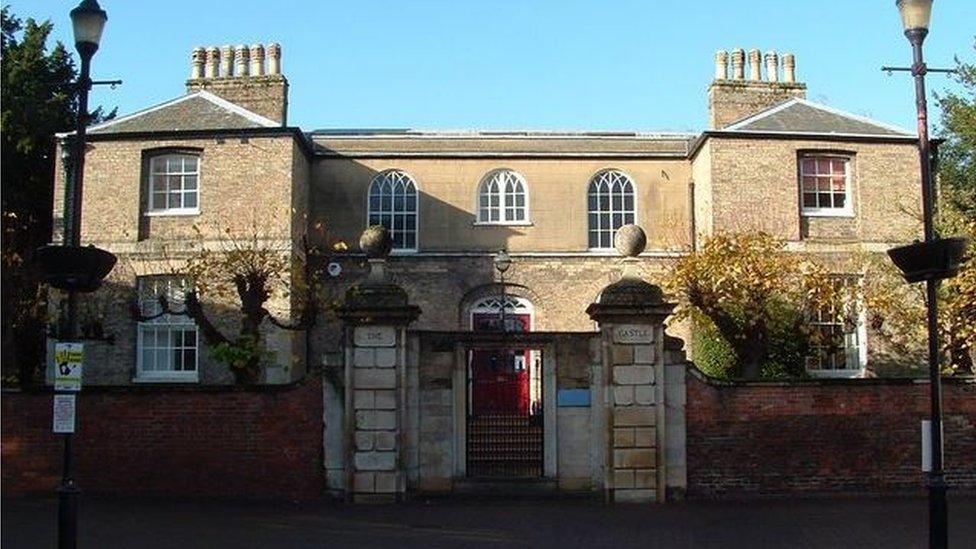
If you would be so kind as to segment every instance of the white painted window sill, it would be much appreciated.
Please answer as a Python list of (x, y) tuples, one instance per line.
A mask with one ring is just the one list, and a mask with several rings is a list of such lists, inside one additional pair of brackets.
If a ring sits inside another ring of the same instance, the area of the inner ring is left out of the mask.
[(182, 217), (200, 215), (200, 209), (187, 209), (185, 210), (161, 210), (145, 212), (143, 215), (147, 217)]
[(851, 211), (841, 210), (834, 211), (830, 210), (805, 210), (801, 212), (804, 217), (842, 218), (854, 218), (855, 214)]
[(533, 222), (527, 221), (496, 222), (489, 222), (477, 221), (472, 223), (473, 226), (480, 227), (503, 226), (534, 226)]
[(148, 376), (144, 375), (132, 378), (131, 382), (138, 384), (167, 383), (165, 384), (188, 383), (199, 383), (199, 377), (195, 373), (191, 376), (171, 375)]
[(814, 378), (832, 378), (849, 379), (862, 378), (865, 376), (866, 370), (862, 368), (858, 369), (840, 370), (807, 370), (807, 373)]

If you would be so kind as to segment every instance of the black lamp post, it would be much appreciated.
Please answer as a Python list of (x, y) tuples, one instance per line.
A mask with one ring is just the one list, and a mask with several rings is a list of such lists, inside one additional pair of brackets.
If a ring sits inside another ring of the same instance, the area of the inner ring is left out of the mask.
[(932, 161), (928, 135), (927, 108), (924, 79), (927, 69), (923, 59), (922, 45), (928, 32), (933, 0), (897, 0), (896, 5), (902, 18), (905, 34), (912, 46), (913, 62), (911, 69), (915, 82), (921, 176), (924, 231), (924, 241), (888, 250), (890, 256), (909, 282), (926, 281), (926, 294), (931, 413), (930, 436), (931, 469), (927, 474), (926, 486), (929, 492), (929, 544), (931, 548), (947, 548), (947, 511), (946, 488), (943, 467), (942, 394), (939, 358), (938, 333), (937, 291), (939, 280), (956, 276), (967, 242), (961, 238), (940, 239), (935, 234), (933, 216), (934, 201), (936, 197), (932, 174)]
[[(78, 338), (78, 293), (95, 291), (116, 263), (116, 257), (109, 252), (91, 246), (80, 247), (81, 210), (86, 142), (86, 128), (89, 120), (88, 97), (92, 84), (90, 76), (90, 62), (98, 46), (108, 16), (95, 0), (84, 0), (70, 12), (77, 50), (81, 59), (81, 69), (77, 84), (79, 97), (72, 169), (73, 175), (66, 190), (64, 240), (62, 246), (44, 246), (38, 252), (38, 259), (47, 282), (54, 287), (68, 292), (68, 306), (64, 331), (58, 335), (60, 340), (72, 340)], [(77, 505), (80, 492), (74, 480), (73, 468), (72, 433), (66, 433), (64, 441), (63, 474), (58, 490), (58, 547), (64, 549), (74, 549), (77, 544)]]
[(499, 316), (502, 332), (507, 331), (505, 309), (506, 301), (504, 275), (510, 266), (512, 261), (508, 253), (503, 248), (495, 256), (493, 261), (495, 269), (499, 272), (500, 276), (501, 290), (501, 304)]

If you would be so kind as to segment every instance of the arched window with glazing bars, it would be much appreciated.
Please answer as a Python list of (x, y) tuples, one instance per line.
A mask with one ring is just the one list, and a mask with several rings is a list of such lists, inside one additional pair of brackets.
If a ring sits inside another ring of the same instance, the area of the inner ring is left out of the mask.
[(629, 176), (618, 170), (611, 169), (598, 172), (590, 182), (588, 190), (588, 248), (593, 249), (613, 249), (615, 232), (623, 225), (635, 223), (635, 202), (634, 185)]
[(369, 188), (368, 207), (368, 225), (382, 225), (388, 229), (393, 239), (393, 250), (417, 251), (418, 201), (417, 185), (409, 175), (399, 170), (391, 170), (379, 174), (373, 180)]

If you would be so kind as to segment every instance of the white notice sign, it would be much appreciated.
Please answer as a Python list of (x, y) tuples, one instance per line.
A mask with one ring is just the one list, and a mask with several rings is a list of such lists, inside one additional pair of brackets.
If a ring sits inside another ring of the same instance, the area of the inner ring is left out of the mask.
[(53, 433), (75, 433), (76, 399), (76, 395), (71, 395), (55, 394), (53, 402)]
[(624, 324), (615, 326), (613, 330), (613, 342), (625, 344), (647, 344), (653, 342), (653, 326), (647, 325)]
[(354, 334), (354, 342), (356, 346), (365, 347), (391, 347), (395, 345), (396, 339), (396, 329), (391, 326), (367, 326), (356, 328)]
[(67, 391), (76, 392), (81, 390), (83, 355), (83, 343), (60, 342), (55, 345), (55, 391)]

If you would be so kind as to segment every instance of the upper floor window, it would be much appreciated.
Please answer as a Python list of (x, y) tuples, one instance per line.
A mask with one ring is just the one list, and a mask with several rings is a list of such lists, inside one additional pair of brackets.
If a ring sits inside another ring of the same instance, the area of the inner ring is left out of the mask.
[(368, 203), (368, 225), (384, 225), (393, 237), (393, 250), (416, 251), (417, 245), (418, 200), (416, 183), (410, 176), (400, 170), (391, 170), (377, 175), (370, 184)]
[(617, 170), (606, 170), (597, 174), (590, 182), (588, 192), (588, 248), (593, 249), (613, 249), (616, 230), (625, 225), (635, 223), (635, 207), (634, 184), (626, 174)]
[(845, 216), (852, 215), (850, 180), (850, 159), (846, 157), (821, 155), (807, 155), (800, 158), (800, 180), (802, 207), (802, 214), (812, 216)]
[(148, 208), (149, 214), (194, 214), (199, 213), (199, 157), (191, 154), (166, 154), (152, 157), (150, 161)]
[(139, 307), (141, 315), (148, 318), (138, 323), (137, 344), (137, 380), (148, 381), (198, 381), (199, 336), (196, 324), (188, 315), (172, 314), (163, 310), (160, 298), (165, 296), (169, 311), (181, 311), (190, 283), (186, 278), (177, 276), (148, 276), (138, 278), (138, 289)]
[(835, 283), (839, 288), (838, 301), (815, 311), (808, 317), (808, 323), (813, 331), (812, 343), (809, 354), (805, 359), (806, 369), (813, 375), (832, 377), (854, 377), (864, 372), (864, 324), (862, 320), (863, 312), (856, 288), (860, 281), (857, 277), (838, 277)]
[(526, 184), (520, 174), (510, 170), (497, 170), (487, 175), (479, 187), (478, 208), (478, 223), (516, 224), (528, 222)]

